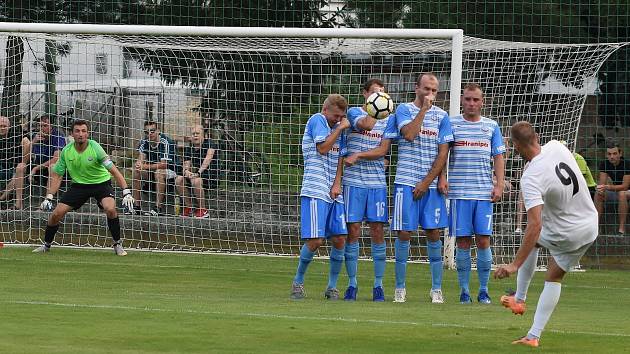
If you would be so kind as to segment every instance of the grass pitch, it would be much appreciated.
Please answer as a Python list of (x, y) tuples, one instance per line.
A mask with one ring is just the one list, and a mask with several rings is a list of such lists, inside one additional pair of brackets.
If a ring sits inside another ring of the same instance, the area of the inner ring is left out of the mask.
[[(393, 264), (388, 263), (385, 283), (386, 303), (371, 303), (372, 262), (359, 262), (359, 298), (357, 302), (327, 302), (323, 298), (328, 268), (326, 260), (314, 260), (306, 278), (307, 300), (291, 301), (288, 296), (297, 260), (288, 258), (135, 252), (131, 251), (127, 257), (116, 257), (110, 249), (101, 251), (54, 248), (49, 254), (31, 254), (31, 248), (6, 247), (0, 251), (0, 353), (213, 353), (217, 352), (296, 353), (401, 353), (405, 352), (480, 353), (531, 352), (532, 348), (511, 346), (510, 341), (525, 334), (531, 324), (536, 303), (543, 284), (543, 273), (537, 273), (530, 289), (527, 314), (517, 317), (499, 305), (504, 289), (515, 287), (515, 279), (490, 282), (491, 306), (458, 304), (456, 271), (445, 271), (444, 280), (445, 305), (429, 304), (430, 275), (428, 265), (409, 264), (407, 289), (408, 303), (393, 304)], [(630, 343), (630, 273), (621, 271), (593, 271), (569, 274), (566, 278), (559, 303), (542, 337), (540, 350), (546, 352), (587, 353), (618, 353), (627, 351)], [(342, 274), (339, 283), (340, 292), (345, 289), (347, 278)], [(478, 281), (473, 271), (470, 284), (474, 289)]]

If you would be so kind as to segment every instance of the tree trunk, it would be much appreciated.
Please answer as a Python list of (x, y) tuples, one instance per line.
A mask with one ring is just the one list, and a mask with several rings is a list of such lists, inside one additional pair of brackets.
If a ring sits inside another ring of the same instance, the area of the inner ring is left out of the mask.
[(4, 77), (3, 88), (0, 106), (0, 115), (8, 117), (13, 125), (19, 124), (20, 108), (20, 99), (23, 69), (24, 47), (24, 43), (22, 37), (10, 36), (7, 39)]

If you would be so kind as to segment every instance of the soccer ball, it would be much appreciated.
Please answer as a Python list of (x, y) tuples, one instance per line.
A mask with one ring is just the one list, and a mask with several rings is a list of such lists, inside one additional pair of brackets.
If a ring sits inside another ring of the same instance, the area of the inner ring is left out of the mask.
[(366, 110), (369, 115), (377, 119), (382, 119), (388, 117), (392, 113), (394, 108), (394, 104), (392, 100), (388, 94), (383, 92), (375, 92), (368, 97), (366, 101)]

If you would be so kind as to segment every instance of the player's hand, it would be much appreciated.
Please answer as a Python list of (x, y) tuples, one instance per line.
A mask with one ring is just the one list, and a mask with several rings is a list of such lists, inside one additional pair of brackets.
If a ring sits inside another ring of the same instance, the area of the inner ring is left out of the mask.
[(438, 190), (442, 195), (447, 196), (448, 194), (449, 185), (447, 180), (445, 179), (440, 178), (438, 181)]
[(350, 128), (351, 125), (349, 121), (345, 116), (344, 119), (343, 117), (339, 123), (338, 127), (343, 130), (349, 128)]
[(494, 202), (498, 202), (502, 197), (503, 193), (503, 187), (498, 184), (497, 184), (493, 187), (491, 195), (491, 202), (496, 203)]
[(429, 184), (427, 184), (423, 182), (418, 182), (413, 190), (413, 194), (414, 200), (416, 200), (420, 198), (427, 192), (429, 188)]
[(512, 263), (506, 265), (502, 265), (497, 268), (494, 273), (494, 278), (497, 279), (501, 279), (509, 277), (513, 273), (517, 272), (518, 268)]
[(336, 183), (333, 183), (329, 194), (332, 199), (335, 200), (342, 192), (340, 184)]
[(47, 195), (44, 200), (40, 205), (40, 209), (43, 211), (52, 211), (53, 209), (53, 201), (52, 203), (53, 198), (54, 198), (52, 194), (47, 194)]
[(435, 99), (435, 95), (431, 94), (424, 97), (423, 103), (421, 108), (426, 111), (428, 111), (432, 106)]
[(344, 164), (347, 166), (351, 166), (358, 162), (359, 159), (358, 154), (352, 154), (344, 158)]
[(124, 188), (122, 194), (123, 194), (122, 205), (124, 207), (129, 211), (133, 211), (134, 209), (134, 205), (135, 201), (129, 188)]
[(597, 185), (596, 188), (597, 193), (602, 194), (604, 193), (606, 189), (606, 185)]

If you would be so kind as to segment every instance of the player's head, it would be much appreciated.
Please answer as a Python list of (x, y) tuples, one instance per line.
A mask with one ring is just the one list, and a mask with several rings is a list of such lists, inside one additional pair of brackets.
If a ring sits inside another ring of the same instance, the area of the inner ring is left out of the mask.
[(191, 134), (190, 139), (191, 143), (195, 145), (199, 145), (203, 142), (204, 138), (204, 135), (203, 126), (199, 124), (195, 124), (191, 129)]
[(50, 134), (52, 129), (51, 124), (52, 123), (50, 118), (48, 115), (44, 115), (39, 118), (39, 130), (41, 134), (48, 135)]
[(415, 91), (417, 99), (424, 100), (424, 97), (433, 96), (434, 99), (437, 94), (439, 86), (439, 82), (436, 75), (430, 72), (426, 72), (419, 75), (415, 85)]
[(8, 133), (10, 126), (10, 122), (8, 118), (3, 116), (0, 116), (0, 136), (4, 136), (8, 135)]
[(533, 158), (540, 147), (538, 134), (530, 123), (526, 121), (519, 121), (512, 125), (511, 130), (511, 140), (515, 150), (525, 159), (529, 161)]
[(152, 121), (146, 121), (144, 124), (144, 134), (146, 139), (151, 141), (158, 142), (159, 140), (159, 133), (160, 133), (156, 122)]
[(72, 137), (74, 138), (75, 144), (82, 144), (86, 142), (89, 137), (89, 126), (88, 122), (82, 119), (74, 119), (71, 127), (72, 131)]
[(484, 95), (481, 86), (475, 83), (470, 83), (465, 86), (463, 90), (462, 101), (463, 115), (467, 118), (476, 118), (480, 117), (482, 108), (484, 103)]
[(619, 164), (622, 157), (622, 151), (618, 143), (616, 142), (612, 142), (612, 141), (607, 144), (607, 149), (606, 154), (608, 161), (614, 165), (618, 165)]
[(382, 80), (374, 78), (365, 82), (362, 87), (362, 94), (366, 100), (372, 93), (379, 92), (384, 92), (385, 86)]
[(326, 118), (329, 125), (331, 127), (338, 123), (346, 116), (346, 112), (348, 104), (346, 99), (342, 95), (336, 94), (331, 94), (325, 99), (322, 109), (322, 113)]

